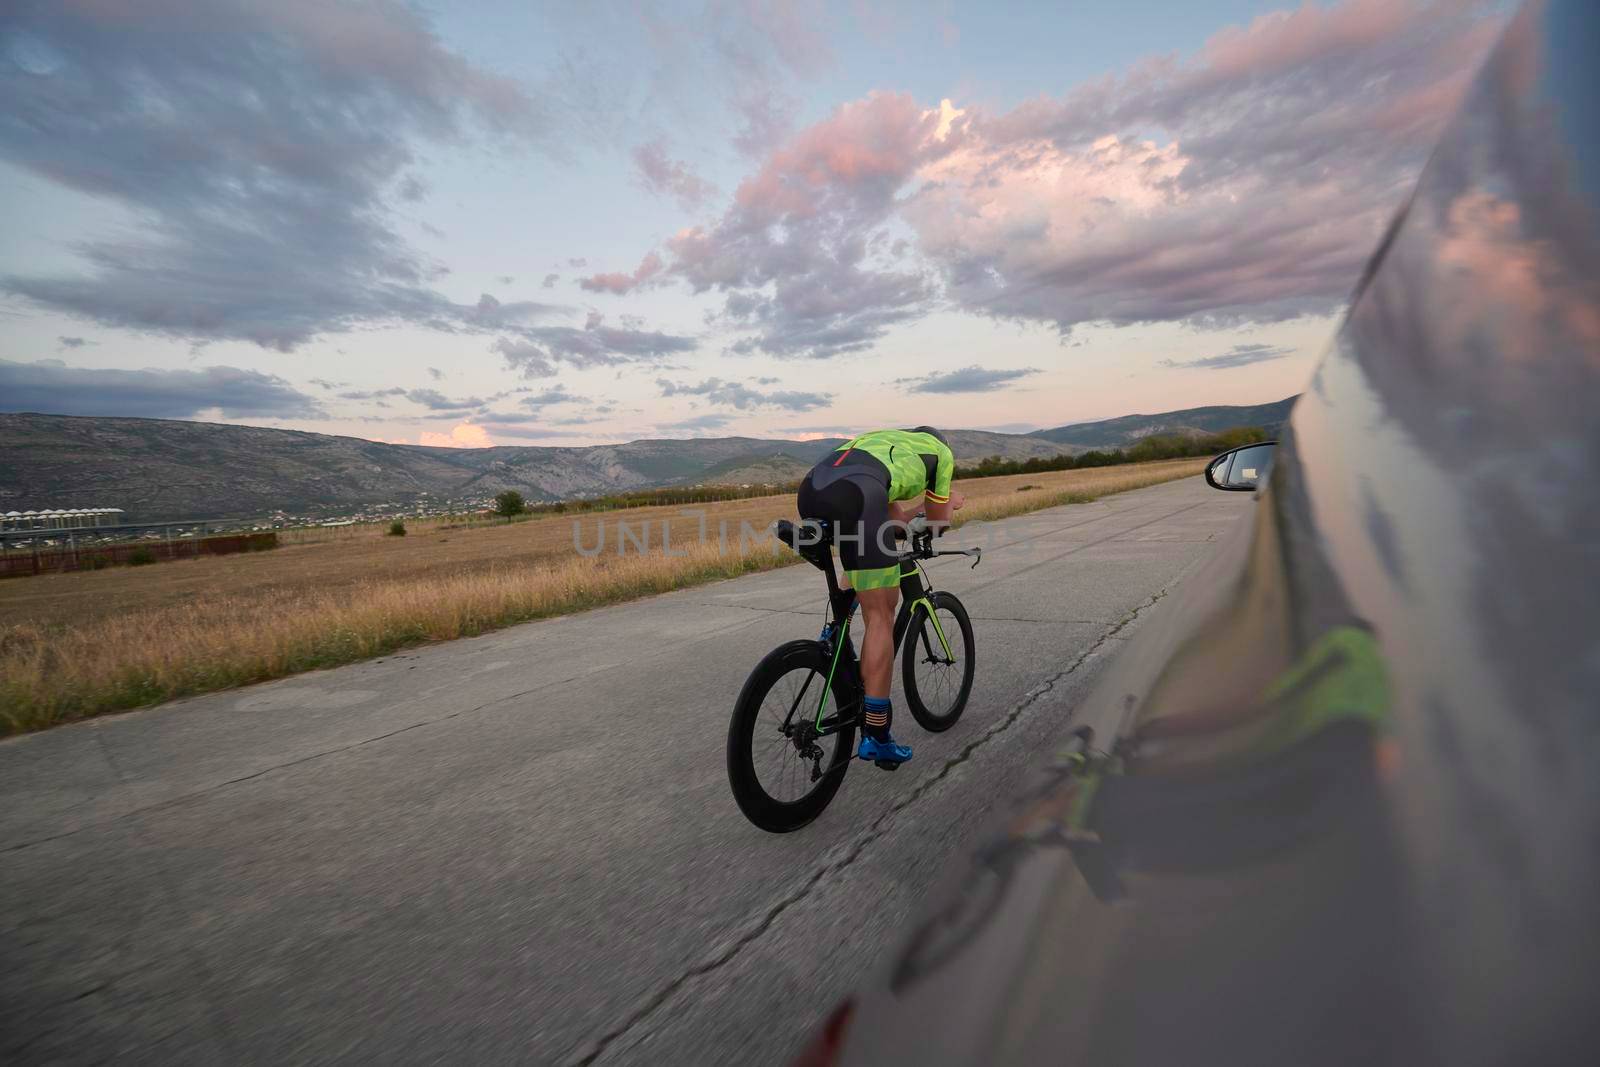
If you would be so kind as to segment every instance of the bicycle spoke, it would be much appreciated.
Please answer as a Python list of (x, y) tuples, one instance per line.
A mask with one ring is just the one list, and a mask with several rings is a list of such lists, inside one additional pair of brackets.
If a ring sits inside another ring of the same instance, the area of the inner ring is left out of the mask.
[[(758, 720), (769, 733), (752, 738), (752, 757), (758, 780), (766, 793), (779, 803), (794, 803), (802, 800), (827, 779), (811, 780), (814, 758), (808, 758), (795, 743), (793, 732), (810, 725), (804, 702), (808, 696), (817, 698), (817, 671), (796, 669), (778, 679), (767, 692), (758, 713)], [(822, 751), (820, 764), (824, 770), (831, 767), (838, 739), (832, 734), (815, 737), (811, 742)]]
[(915, 659), (914, 668), (918, 690), (924, 706), (934, 715), (943, 716), (951, 711), (959, 694), (965, 670), (964, 651), (959, 635), (962, 632), (952, 612), (936, 608), (939, 624), (950, 641), (950, 656), (947, 660), (932, 619), (925, 619), (920, 628), (919, 643), (925, 654)]

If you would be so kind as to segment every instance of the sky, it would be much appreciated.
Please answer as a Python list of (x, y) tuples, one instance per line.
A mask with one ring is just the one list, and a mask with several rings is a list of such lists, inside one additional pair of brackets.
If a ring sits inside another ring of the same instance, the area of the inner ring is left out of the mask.
[(272, 426), (435, 446), (582, 445), (654, 437), (812, 437), (906, 424), (1022, 431), (1138, 412), (1275, 400), (1299, 391), (1332, 336), (1350, 290), (1503, 22), (1504, 6), (1464, 0), (1364, 0), (1297, 6), (1251, 0), (1077, 0), (1045, 4), (716, 2), (671, 4), (281, 0), (21, 0), (0, 10), (0, 411), (156, 417)]

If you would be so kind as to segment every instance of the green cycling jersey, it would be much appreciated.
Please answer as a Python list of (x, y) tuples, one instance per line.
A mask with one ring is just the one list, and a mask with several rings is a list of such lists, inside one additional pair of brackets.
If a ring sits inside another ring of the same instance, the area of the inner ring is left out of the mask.
[(844, 455), (854, 451), (867, 453), (882, 463), (890, 474), (889, 496), (890, 501), (905, 501), (924, 494), (930, 502), (943, 503), (949, 500), (954, 470), (953, 453), (942, 437), (927, 428), (910, 429), (883, 429), (860, 434), (835, 450), (841, 457), (834, 462), (842, 462)]

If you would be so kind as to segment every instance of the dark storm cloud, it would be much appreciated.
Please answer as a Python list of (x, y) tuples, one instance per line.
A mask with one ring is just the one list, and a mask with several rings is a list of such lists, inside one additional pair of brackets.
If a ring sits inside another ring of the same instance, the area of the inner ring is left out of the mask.
[(187, 419), (216, 409), (225, 417), (317, 418), (325, 414), (315, 399), (301, 392), (280, 377), (249, 370), (220, 366), (175, 370), (148, 369), (138, 370), (68, 367), (55, 359), (28, 363), (0, 360), (0, 410), (70, 415)]
[(1160, 365), (1176, 369), (1200, 369), (1223, 370), (1281, 358), (1292, 354), (1295, 349), (1262, 344), (1242, 344), (1235, 346), (1227, 352), (1214, 356), (1188, 361), (1161, 360)]
[(1037, 368), (1023, 368), (1006, 370), (988, 369), (974, 365), (948, 372), (936, 373), (917, 378), (898, 379), (895, 383), (905, 385), (908, 392), (950, 394), (991, 392), (1002, 388), (1024, 377), (1038, 372)]
[(62, 274), (15, 273), (0, 278), (0, 288), (45, 307), (107, 325), (200, 341), (243, 340), (286, 351), (321, 333), (393, 321), (471, 329), (499, 325), (484, 309), (456, 305), (430, 286), (440, 270), (398, 236), (385, 203), (390, 188), (402, 199), (422, 192), (404, 173), (418, 141), (459, 145), (471, 130), (525, 142), (541, 139), (549, 125), (537, 104), (510, 80), (477, 69), (441, 44), (424, 14), (392, 0), (350, 5), (308, 0), (166, 0), (131, 17), (114, 5), (74, 5), (37, 0), (7, 6), (0, 55), (0, 158), (50, 182), (119, 204), (140, 220), (136, 227), (81, 243), (82, 271)]

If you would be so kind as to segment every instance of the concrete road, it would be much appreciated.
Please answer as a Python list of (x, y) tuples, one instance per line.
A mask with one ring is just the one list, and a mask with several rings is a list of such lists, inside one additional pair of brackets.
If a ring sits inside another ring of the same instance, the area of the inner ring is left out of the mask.
[(978, 677), (965, 718), (944, 735), (924, 735), (902, 708), (896, 734), (916, 747), (915, 761), (893, 775), (857, 764), (824, 817), (796, 835), (768, 836), (745, 823), (728, 793), (722, 752), (732, 701), (750, 668), (775, 644), (819, 629), (823, 583), (812, 568), (796, 567), (8, 741), (0, 753), (0, 1061), (299, 1062), (782, 1063), (829, 1005), (877, 961), (946, 860), (969, 846), (995, 794), (1066, 733), (1074, 705), (1104, 661), (1252, 505), (1249, 495), (1215, 493), (1198, 478), (960, 531), (953, 540), (989, 546), (978, 571), (957, 560), (936, 566), (933, 581), (964, 598), (978, 631)]

